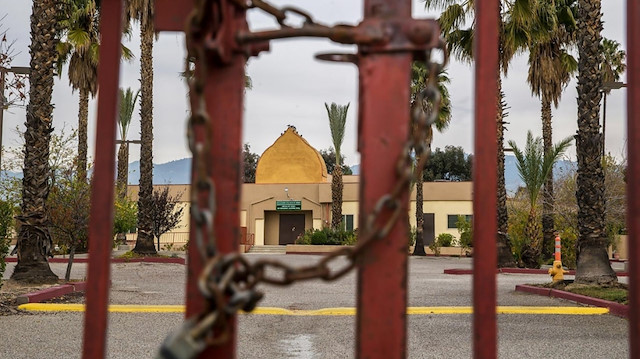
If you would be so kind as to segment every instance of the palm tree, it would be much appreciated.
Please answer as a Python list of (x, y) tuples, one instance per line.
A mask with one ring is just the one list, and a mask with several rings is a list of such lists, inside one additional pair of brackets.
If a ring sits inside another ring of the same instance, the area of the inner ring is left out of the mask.
[[(73, 0), (68, 2), (66, 15), (61, 22), (61, 38), (65, 39), (57, 44), (58, 58), (56, 64), (58, 76), (62, 76), (62, 67), (68, 62), (68, 77), (73, 90), (79, 90), (78, 141), (77, 177), (87, 179), (87, 142), (88, 108), (89, 96), (94, 97), (97, 90), (97, 73), (100, 43), (99, 26), (99, 14), (95, 0)], [(122, 57), (127, 60), (132, 59), (133, 55), (127, 47), (122, 46)]]
[(128, 170), (129, 148), (129, 144), (127, 141), (127, 134), (131, 121), (136, 102), (140, 91), (136, 91), (134, 96), (132, 89), (128, 88), (126, 90), (120, 89), (119, 93), (120, 99), (120, 104), (118, 124), (119, 124), (121, 145), (118, 152), (117, 177), (117, 186), (118, 194), (122, 199), (126, 194), (126, 188), (128, 181)]
[(577, 260), (577, 269), (575, 279), (576, 283), (612, 283), (617, 281), (617, 277), (611, 266), (606, 252), (607, 242), (605, 224), (604, 177), (602, 164), (601, 137), (599, 132), (600, 90), (602, 86), (602, 74), (600, 70), (602, 56), (600, 52), (601, 32), (602, 28), (600, 0), (578, 0), (578, 34), (579, 69), (577, 91), (578, 115), (578, 129), (576, 138), (578, 166), (576, 195), (578, 206), (578, 227), (579, 233), (576, 252)]
[[(541, 2), (540, 7), (548, 7), (542, 11), (553, 14), (556, 18), (552, 30), (548, 32), (548, 38), (540, 39), (530, 45), (529, 52), (529, 66), (528, 79), (532, 92), (541, 98), (541, 112), (544, 148), (544, 154), (550, 154), (552, 150), (552, 121), (551, 102), (557, 107), (563, 91), (570, 80), (572, 74), (577, 71), (577, 62), (566, 50), (567, 46), (575, 45), (575, 35), (576, 23), (573, 16), (575, 0), (558, 0), (554, 2)], [(554, 242), (554, 216), (553, 171), (551, 171), (544, 185), (543, 200), (542, 229), (543, 233), (542, 254), (545, 259), (551, 256), (551, 249)]]
[(140, 57), (141, 63), (141, 99), (140, 103), (141, 133), (140, 174), (138, 210), (138, 235), (133, 252), (141, 254), (155, 254), (156, 250), (153, 240), (152, 228), (153, 160), (153, 101), (153, 51), (154, 31), (153, 20), (154, 0), (126, 0), (126, 12), (129, 17), (135, 19), (140, 23), (141, 37), (141, 53)]
[(343, 190), (341, 154), (341, 147), (344, 137), (347, 112), (350, 104), (344, 105), (339, 105), (332, 103), (330, 107), (326, 102), (325, 107), (328, 115), (332, 141), (336, 155), (336, 163), (332, 175), (332, 220), (331, 225), (332, 229), (337, 230), (341, 229), (342, 215), (342, 200)]
[(73, 90), (79, 90), (78, 140), (77, 176), (86, 179), (87, 173), (87, 132), (89, 95), (95, 96), (97, 89), (97, 78), (99, 35), (99, 20), (95, 0), (73, 0), (68, 2), (67, 18), (61, 23), (64, 40), (59, 42), (57, 47), (59, 56), (56, 64), (58, 75), (62, 76), (62, 68), (65, 63), (69, 63), (68, 77)]
[(624, 63), (626, 54), (624, 50), (619, 49), (620, 44), (614, 40), (603, 38), (600, 51), (603, 55), (602, 61), (600, 65), (600, 70), (602, 74), (603, 88), (602, 88), (603, 102), (602, 139), (602, 153), (604, 158), (605, 152), (605, 141), (607, 96), (611, 91), (612, 87), (604, 85), (618, 81), (621, 74), (626, 70), (626, 64)]
[(512, 148), (517, 161), (517, 167), (520, 177), (524, 183), (529, 200), (530, 208), (525, 229), (525, 236), (530, 242), (525, 247), (522, 253), (522, 259), (526, 267), (538, 267), (542, 246), (542, 232), (537, 217), (536, 209), (539, 195), (542, 188), (549, 176), (555, 163), (571, 144), (572, 138), (570, 137), (566, 138), (552, 147), (551, 151), (545, 152), (543, 141), (540, 137), (533, 138), (531, 131), (527, 132), (527, 140), (524, 152), (522, 152), (514, 141), (509, 141), (509, 144)]
[[(507, 74), (509, 64), (515, 53), (525, 47), (529, 43), (534, 34), (530, 31), (532, 24), (537, 18), (534, 14), (533, 0), (515, 0), (511, 2), (501, 0), (500, 5), (499, 44), (499, 58), (500, 66), (497, 85), (499, 95), (496, 99), (497, 115), (497, 131), (496, 136), (498, 144), (497, 163), (497, 176), (498, 180), (497, 195), (497, 206), (498, 228), (497, 239), (498, 267), (514, 266), (514, 261), (510, 243), (506, 235), (508, 228), (508, 217), (506, 203), (506, 190), (504, 176), (504, 118), (505, 114), (501, 80), (501, 73)], [(473, 44), (475, 21), (473, 21), (475, 0), (425, 0), (425, 9), (431, 9), (440, 8), (444, 9), (438, 20), (441, 30), (453, 56), (462, 61), (469, 62), (473, 61)], [(503, 12), (502, 7), (506, 7), (510, 11)]]
[[(424, 223), (423, 204), (423, 194), (424, 168), (420, 168), (415, 185), (416, 185), (416, 241), (412, 255), (425, 256), (423, 230)], [(451, 106), (449, 93), (446, 86), (450, 81), (445, 70), (438, 73), (437, 84), (441, 98), (441, 102), (439, 111), (435, 121), (436, 129), (440, 132), (444, 131), (449, 125), (451, 118)], [(411, 93), (412, 102), (415, 101), (417, 93), (424, 90), (426, 86), (425, 79), (429, 78), (429, 72), (423, 63), (416, 62), (412, 64)], [(429, 126), (429, 131), (426, 139), (425, 148), (430, 152), (433, 135), (432, 128)], [(422, 147), (418, 146), (416, 150), (415, 164), (420, 163), (421, 157), (429, 154), (423, 152)], [(423, 111), (433, 111), (433, 104), (428, 103), (421, 104)], [(413, 124), (412, 131), (417, 131), (416, 124)]]
[[(627, 53), (623, 50), (620, 50), (620, 43), (614, 40), (603, 38), (601, 44), (600, 51), (603, 55), (601, 64), (600, 65), (600, 70), (602, 74), (602, 79), (603, 83), (615, 82), (619, 80), (621, 75), (626, 69), (625, 58)], [(605, 89), (606, 93), (610, 93), (611, 89)]]
[(46, 257), (51, 255), (52, 240), (48, 227), (48, 218), (46, 210), (46, 202), (49, 191), (50, 168), (49, 163), (49, 147), (52, 128), (52, 117), (53, 107), (51, 100), (53, 86), (54, 64), (57, 54), (56, 48), (59, 25), (57, 21), (59, 2), (55, 0), (33, 0), (31, 22), (30, 68), (30, 94), (26, 114), (25, 148), (21, 215), (17, 217), (20, 225), (16, 247), (18, 258), (18, 262), (10, 278), (18, 281), (41, 282), (56, 282), (58, 278), (51, 270)]

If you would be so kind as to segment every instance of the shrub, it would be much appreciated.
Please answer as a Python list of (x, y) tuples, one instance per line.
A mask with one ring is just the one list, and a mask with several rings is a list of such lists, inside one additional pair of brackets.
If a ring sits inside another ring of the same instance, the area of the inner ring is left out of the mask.
[(454, 236), (448, 233), (440, 233), (436, 239), (436, 240), (441, 247), (451, 247), (454, 240)]
[(440, 256), (441, 250), (441, 246), (438, 240), (436, 239), (429, 245), (429, 249), (432, 251), (435, 256)]
[(357, 231), (333, 230), (329, 228), (324, 228), (322, 229), (309, 229), (299, 235), (295, 241), (295, 244), (306, 245), (354, 245), (357, 241)]
[(563, 229), (559, 230), (559, 235), (561, 239), (561, 251), (562, 263), (570, 269), (576, 269), (576, 246), (578, 235), (578, 231), (572, 227), (568, 227)]
[(174, 247), (174, 243), (167, 243), (165, 244), (164, 244), (162, 249), (166, 251), (171, 251), (175, 248), (172, 247)]
[(296, 244), (305, 245), (310, 245), (311, 243), (311, 238), (313, 234), (314, 230), (312, 229), (308, 229), (297, 237), (294, 243)]
[(417, 228), (415, 227), (410, 227), (408, 242), (408, 246), (410, 247), (415, 245), (417, 233)]
[(10, 240), (9, 235), (13, 222), (13, 218), (14, 208), (9, 202), (5, 201), (0, 201), (0, 289), (2, 286), (2, 279), (4, 272), (6, 268), (5, 258), (9, 251)]
[(525, 229), (528, 217), (528, 210), (519, 203), (512, 203), (509, 209), (508, 232), (507, 237), (510, 242), (514, 259), (518, 266), (523, 267), (522, 256), (523, 251), (528, 247), (531, 241), (525, 236)]
[(316, 245), (324, 245), (328, 244), (328, 238), (327, 234), (324, 229), (322, 230), (318, 230), (314, 231), (311, 237), (311, 244)]
[(473, 247), (473, 229), (471, 221), (467, 220), (465, 216), (458, 216), (458, 219), (456, 223), (457, 230), (460, 235), (459, 241), (460, 245), (463, 249), (467, 250)]

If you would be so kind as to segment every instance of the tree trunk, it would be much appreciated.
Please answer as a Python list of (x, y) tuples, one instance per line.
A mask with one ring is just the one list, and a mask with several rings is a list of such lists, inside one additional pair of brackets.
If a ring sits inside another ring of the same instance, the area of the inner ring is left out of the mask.
[(602, 138), (599, 132), (600, 90), (602, 79), (599, 67), (601, 56), (599, 50), (602, 26), (600, 0), (579, 0), (578, 7), (578, 42), (579, 57), (578, 92), (578, 132), (576, 139), (578, 166), (577, 181), (578, 224), (579, 234), (576, 253), (577, 267), (575, 279), (576, 283), (588, 283), (601, 284), (617, 282), (617, 277), (611, 266), (606, 253), (607, 242), (605, 228), (604, 174), (602, 166)]
[(30, 98), (27, 110), (23, 179), (21, 216), (15, 218), (21, 223), (17, 241), (18, 262), (10, 278), (18, 281), (47, 283), (56, 282), (58, 278), (50, 269), (47, 259), (51, 254), (52, 241), (47, 224), (48, 218), (45, 206), (49, 191), (50, 168), (49, 163), (49, 152), (50, 134), (52, 130), (52, 115), (53, 107), (51, 100), (53, 85), (53, 64), (57, 57), (56, 44), (58, 2), (54, 0), (34, 0), (32, 9), (31, 22), (30, 68)]
[(141, 27), (141, 113), (141, 140), (139, 198), (138, 203), (138, 234), (135, 246), (133, 252), (140, 254), (156, 254), (152, 231), (152, 208), (153, 178), (153, 154), (152, 150), (153, 138), (153, 105), (152, 101), (153, 93), (153, 72), (152, 53), (154, 36), (152, 20), (144, 22)]
[(343, 188), (342, 171), (339, 162), (337, 162), (334, 168), (332, 175), (332, 222), (331, 227), (335, 230), (340, 230), (342, 221), (342, 208)]
[(525, 236), (529, 242), (525, 244), (522, 253), (522, 260), (526, 268), (539, 268), (540, 264), (540, 242), (541, 230), (538, 221), (535, 208), (535, 204), (532, 204), (527, 220), (527, 223), (525, 229)]
[(89, 90), (81, 87), (80, 92), (79, 108), (78, 129), (78, 147), (77, 170), (78, 178), (82, 179), (86, 181), (87, 175), (87, 136), (88, 114)]
[[(424, 172), (422, 169), (418, 169), (419, 173), (416, 183), (416, 210), (415, 214), (416, 218), (416, 237), (414, 249), (412, 255), (417, 256), (427, 256), (424, 247), (423, 227), (424, 225), (423, 202), (423, 178)], [(416, 154), (416, 163), (420, 163), (420, 155)]]
[(116, 187), (117, 189), (117, 193), (120, 198), (124, 198), (126, 196), (128, 180), (128, 170), (129, 148), (129, 144), (122, 142), (120, 146), (118, 153), (117, 176), (117, 183)]
[(504, 149), (504, 131), (503, 110), (503, 99), (504, 95), (501, 89), (502, 84), (499, 72), (497, 87), (498, 85), (497, 110), (497, 164), (497, 220), (497, 226), (498, 230), (497, 237), (497, 245), (498, 267), (514, 267), (515, 263), (512, 252), (511, 245), (507, 236), (508, 228), (508, 215), (506, 203), (507, 198), (506, 191), (504, 173), (505, 160)]
[[(76, 247), (77, 246), (73, 245), (70, 248), (70, 250), (67, 268), (66, 267), (65, 280), (67, 283), (70, 279), (71, 270), (74, 258)], [(73, 240), (74, 242), (75, 244), (75, 240)]]
[[(541, 251), (544, 262), (553, 256), (554, 250), (555, 235), (554, 214), (553, 169), (545, 182), (543, 189), (543, 203), (542, 226), (543, 238)], [(553, 145), (552, 140), (552, 125), (551, 101), (543, 96), (541, 114), (542, 112), (542, 124), (544, 148), (545, 155), (548, 155), (552, 150)]]

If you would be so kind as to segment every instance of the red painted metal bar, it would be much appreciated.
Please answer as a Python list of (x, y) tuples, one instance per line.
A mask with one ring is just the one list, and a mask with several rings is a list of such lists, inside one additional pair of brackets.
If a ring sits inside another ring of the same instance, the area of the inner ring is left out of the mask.
[[(359, 66), (360, 77), (359, 148), (361, 154), (360, 225), (363, 229), (367, 214), (372, 212), (377, 201), (394, 187), (397, 162), (408, 137), (410, 65), (412, 54), (374, 54), (361, 56)], [(407, 274), (407, 257), (406, 240), (408, 236), (406, 224), (408, 192), (402, 202), (402, 213), (387, 238), (372, 244), (359, 263), (358, 278), (356, 354), (358, 358), (405, 358), (407, 342), (406, 336)], [(366, 0), (365, 5), (365, 18), (393, 16), (410, 18), (411, 2), (407, 0), (400, 1), (386, 0)]]
[(629, 235), (629, 334), (630, 359), (640, 359), (640, 262), (640, 222), (640, 190), (637, 185), (640, 181), (640, 47), (640, 0), (627, 0), (627, 105), (628, 109), (627, 120), (628, 139), (627, 143), (628, 149), (627, 196), (628, 200), (627, 219)]
[(496, 287), (497, 250), (496, 245), (497, 221), (496, 215), (497, 207), (496, 193), (497, 189), (497, 144), (495, 140), (496, 132), (497, 101), (498, 51), (498, 0), (480, 0), (476, 2), (475, 72), (475, 122), (473, 191), (474, 195), (473, 204), (474, 221), (473, 300), (474, 309), (473, 322), (473, 342), (474, 358), (497, 358)]
[(107, 312), (109, 299), (110, 263), (113, 223), (113, 209), (115, 166), (115, 149), (120, 61), (121, 45), (122, 0), (103, 0), (101, 6), (101, 19), (100, 23), (101, 45), (98, 72), (99, 89), (95, 165), (91, 197), (91, 206), (89, 236), (89, 246), (90, 250), (88, 272), (88, 285), (86, 291), (86, 307), (84, 329), (83, 359), (103, 358), (106, 350)]
[(194, 7), (193, 1), (181, 1), (177, 2), (174, 0), (154, 0), (154, 5), (155, 9), (154, 16), (154, 28), (158, 31), (185, 31), (185, 22), (189, 14), (190, 14)]
[[(218, 253), (223, 254), (238, 251), (240, 238), (239, 207), (241, 184), (242, 161), (241, 157), (242, 121), (244, 90), (244, 70), (246, 61), (243, 55), (234, 55), (231, 64), (222, 65), (212, 59), (208, 64), (207, 75), (205, 82), (205, 98), (208, 113), (211, 119), (211, 134), (197, 134), (211, 136), (211, 162), (207, 164), (211, 169), (215, 186), (217, 209), (214, 221)], [(197, 280), (204, 266), (194, 240), (190, 240), (187, 291), (187, 318), (200, 314), (206, 308), (206, 302), (197, 287)], [(236, 348), (237, 319), (235, 315), (229, 319), (230, 339), (222, 345), (207, 348), (198, 358), (235, 358)], [(245, 11), (236, 10), (234, 20), (239, 28), (246, 26)], [(191, 238), (194, 238), (195, 223), (191, 221)]]

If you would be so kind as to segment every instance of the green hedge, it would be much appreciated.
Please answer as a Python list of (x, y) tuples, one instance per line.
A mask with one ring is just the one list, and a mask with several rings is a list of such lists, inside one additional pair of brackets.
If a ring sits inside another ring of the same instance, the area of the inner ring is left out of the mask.
[(294, 244), (311, 245), (352, 245), (356, 243), (357, 239), (357, 230), (355, 231), (333, 230), (329, 228), (323, 228), (322, 230), (314, 229), (310, 229), (301, 234), (296, 240)]

